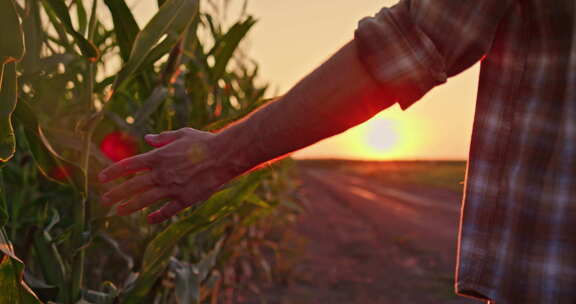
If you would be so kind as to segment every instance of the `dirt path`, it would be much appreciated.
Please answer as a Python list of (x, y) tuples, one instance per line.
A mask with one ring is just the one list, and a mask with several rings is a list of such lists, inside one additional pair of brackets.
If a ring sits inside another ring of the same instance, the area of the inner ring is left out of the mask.
[(306, 251), (292, 284), (288, 286), (275, 286), (266, 291), (256, 303), (297, 303), (305, 304), (320, 303), (324, 304), (353, 303), (402, 304), (407, 303), (428, 304), (447, 303), (451, 304), (482, 303), (457, 297), (453, 293), (453, 286), (460, 199), (460, 194), (449, 190), (421, 187), (392, 187), (376, 183), (370, 176), (345, 173), (336, 170), (301, 167), (303, 185), (301, 191), (302, 203), (307, 211), (301, 218), (298, 227), (298, 232), (308, 240)]

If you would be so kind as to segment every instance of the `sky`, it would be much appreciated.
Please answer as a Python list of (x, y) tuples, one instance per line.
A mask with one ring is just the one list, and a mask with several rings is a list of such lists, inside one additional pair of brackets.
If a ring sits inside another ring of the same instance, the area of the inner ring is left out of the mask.
[[(361, 125), (295, 153), (296, 158), (337, 158), (379, 160), (452, 159), (462, 160), (467, 159), (475, 104), (479, 69), (477, 65), (451, 79), (447, 83), (434, 89), (406, 111), (402, 111), (396, 106), (388, 109)], [(249, 36), (244, 46), (250, 56), (260, 64), (260, 80), (271, 84), (270, 96), (282, 95), (301, 79), (327, 59), (352, 38), (360, 18), (373, 15), (384, 6), (392, 6), (397, 0), (292, 0), (288, 1), (272, 0), (253, 0), (248, 3), (247, 12), (257, 18), (258, 22)], [(135, 0), (134, 10), (142, 23), (154, 11), (156, 0)], [(232, 0), (231, 16), (240, 6), (242, 1)]]

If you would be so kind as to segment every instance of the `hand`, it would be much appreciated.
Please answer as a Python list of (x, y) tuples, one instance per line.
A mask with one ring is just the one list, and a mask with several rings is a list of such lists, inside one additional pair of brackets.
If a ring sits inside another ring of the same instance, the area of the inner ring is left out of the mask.
[(225, 152), (216, 142), (216, 134), (188, 128), (166, 132), (156, 135), (146, 135), (145, 140), (156, 149), (120, 161), (102, 171), (99, 175), (99, 180), (104, 183), (126, 176), (131, 175), (128, 179), (103, 195), (102, 204), (109, 206), (122, 202), (117, 208), (118, 214), (123, 216), (128, 215), (162, 200), (169, 200), (165, 205), (148, 216), (148, 222), (152, 224), (164, 221), (191, 205), (207, 199), (223, 185), (241, 172), (235, 173), (234, 167), (223, 161)]

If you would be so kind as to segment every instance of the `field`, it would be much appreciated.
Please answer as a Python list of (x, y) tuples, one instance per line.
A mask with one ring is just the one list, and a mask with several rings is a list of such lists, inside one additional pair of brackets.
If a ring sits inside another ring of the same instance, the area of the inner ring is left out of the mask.
[[(332, 160), (312, 160), (295, 162), (288, 158), (224, 184), (211, 181), (219, 168), (209, 167), (208, 146), (206, 136), (242, 118), (268, 102), (268, 85), (260, 80), (258, 62), (246, 56), (242, 43), (258, 20), (244, 11), (233, 17), (225, 14), (229, 1), (158, 0), (151, 19), (140, 25), (126, 0), (9, 0), (0, 2), (0, 23), (6, 34), (0, 37), (0, 256), (0, 304), (56, 303), (60, 304), (221, 303), (469, 303), (453, 296), (452, 288), (460, 198), (465, 162), (367, 162)], [(135, 159), (117, 165), (129, 171), (122, 188), (119, 177), (99, 174), (105, 167), (137, 155), (155, 155), (182, 143), (181, 137), (196, 135), (194, 143), (182, 149), (182, 172), (177, 166), (159, 167), (160, 161), (146, 161), (129, 170)], [(165, 142), (142, 140), (146, 134), (157, 134), (169, 129), (179, 136)], [(157, 210), (172, 205), (169, 215)], [(184, 180), (189, 171), (201, 174)], [(171, 185), (181, 185), (175, 197)], [(183, 197), (181, 193), (192, 189), (197, 192)], [(111, 193), (124, 195), (111, 201)], [(150, 184), (128, 183), (138, 179)], [(169, 183), (171, 177), (180, 182)]]
[(460, 304), (477, 302), (455, 296), (453, 290), (454, 273), (461, 192), (466, 162), (369, 162), (334, 160), (306, 160), (297, 162), (301, 185), (298, 192), (304, 211), (299, 217), (293, 249), (301, 253), (300, 260), (287, 274), (289, 278), (285, 284), (274, 284), (264, 291), (263, 296), (247, 297), (246, 303), (392, 303), (441, 303)]
[(314, 168), (335, 170), (339, 172), (357, 174), (368, 176), (372, 176), (378, 182), (396, 186), (409, 185), (428, 186), (438, 188), (448, 189), (456, 191), (462, 191), (466, 165), (466, 161), (361, 161), (347, 160), (321, 159), (313, 160), (301, 160), (300, 163), (307, 168)]

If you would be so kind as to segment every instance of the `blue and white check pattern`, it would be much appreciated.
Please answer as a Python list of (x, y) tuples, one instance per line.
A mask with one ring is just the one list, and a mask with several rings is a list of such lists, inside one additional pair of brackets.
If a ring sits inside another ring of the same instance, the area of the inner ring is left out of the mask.
[(497, 304), (538, 303), (576, 303), (576, 8), (573, 0), (403, 0), (392, 8), (384, 8), (376, 16), (360, 21), (356, 34), (360, 58), (373, 77), (381, 84), (382, 90), (406, 109), (430, 90), (482, 59), (478, 96), (462, 210), (456, 282), (456, 290), (459, 294), (493, 301)]

